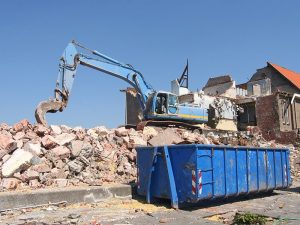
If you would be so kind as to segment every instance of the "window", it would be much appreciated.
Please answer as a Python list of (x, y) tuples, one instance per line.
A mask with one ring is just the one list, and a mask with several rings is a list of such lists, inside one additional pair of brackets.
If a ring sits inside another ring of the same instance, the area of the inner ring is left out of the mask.
[(289, 111), (289, 102), (287, 100), (283, 99), (281, 102), (282, 108), (281, 106), (282, 114), (282, 123), (288, 125), (290, 124), (290, 120), (289, 116), (290, 118)]
[(176, 106), (177, 104), (177, 96), (170, 94), (169, 95), (169, 106)]
[(253, 95), (258, 96), (262, 95), (261, 94), (261, 85), (258, 83), (257, 83), (253, 85)]
[(155, 109), (156, 113), (160, 114), (164, 114), (167, 113), (167, 94), (163, 93), (158, 93), (156, 101), (156, 107)]

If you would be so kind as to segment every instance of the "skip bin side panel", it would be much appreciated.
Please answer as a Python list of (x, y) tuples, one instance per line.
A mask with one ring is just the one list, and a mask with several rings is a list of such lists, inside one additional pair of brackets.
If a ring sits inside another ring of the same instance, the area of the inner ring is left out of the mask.
[(237, 152), (237, 159), (238, 175), (237, 184), (238, 182), (238, 189), (239, 193), (247, 193), (248, 189), (247, 188), (248, 184), (247, 175), (247, 164), (246, 160), (247, 154), (247, 150), (243, 149), (239, 149)]
[(213, 161), (214, 169), (214, 196), (216, 197), (220, 197), (225, 195), (225, 184), (224, 167), (225, 169), (224, 163), (225, 165), (224, 158), (224, 152), (222, 149), (216, 148), (214, 150)]
[(266, 168), (267, 164), (267, 155), (265, 150), (263, 149), (259, 149), (261, 150), (257, 150), (257, 154), (258, 170), (258, 187), (260, 191), (267, 190), (267, 172)]
[[(152, 154), (150, 153), (153, 151), (146, 151), (142, 148), (138, 148), (140, 149), (137, 149), (137, 174), (138, 178), (137, 180), (138, 190), (138, 194), (145, 195), (146, 195), (147, 186), (149, 174), (146, 172), (151, 169), (151, 158)], [(147, 158), (150, 160), (145, 160)]]
[(288, 186), (291, 186), (292, 185), (291, 172), (290, 159), (289, 161), (290, 157), (290, 151), (286, 151), (286, 156), (287, 168), (287, 172), (286, 172), (287, 174)]
[(169, 146), (169, 153), (172, 166), (173, 172), (175, 179), (176, 188), (179, 202), (194, 202), (197, 200), (197, 196), (192, 191), (192, 171), (196, 169), (196, 145), (183, 145), (181, 146)]
[(250, 149), (248, 152), (248, 158), (249, 166), (248, 170), (249, 184), (249, 191), (252, 192), (258, 191), (258, 178), (257, 173), (258, 169), (257, 164), (257, 153), (255, 149)]
[(283, 183), (284, 185), (282, 186), (287, 187), (289, 186), (289, 182), (288, 175), (289, 177), (288, 170), (289, 166), (288, 161), (289, 159), (286, 157), (288, 156), (287, 151), (281, 151), (282, 157), (282, 161), (283, 169), (282, 174), (283, 172)]
[(283, 172), (282, 161), (282, 155), (280, 151), (275, 151), (275, 168), (276, 184), (276, 188), (284, 187), (283, 186), (283, 175), (282, 170)]
[(227, 182), (226, 189), (226, 194), (224, 195), (228, 196), (237, 194), (238, 191), (237, 184), (238, 171), (236, 169), (236, 154), (235, 149), (231, 148), (227, 148), (229, 149), (224, 150), (225, 163), (226, 179), (226, 184)]
[(213, 160), (214, 150), (211, 146), (206, 146), (198, 145), (197, 148), (197, 163), (196, 180), (196, 184), (198, 196), (198, 199), (208, 199), (213, 197), (213, 191), (214, 193), (213, 186)]
[[(149, 174), (152, 168), (152, 163), (153, 153), (154, 148), (139, 148), (137, 156), (138, 178), (138, 194), (143, 195), (147, 195), (147, 187), (149, 180)], [(169, 185), (167, 174), (166, 166), (164, 166), (163, 158), (159, 156), (157, 159), (151, 181), (151, 195), (155, 197), (166, 198), (170, 198)], [(158, 148), (158, 152), (160, 153), (162, 152), (162, 148)]]
[(268, 150), (267, 153), (267, 158), (268, 162), (267, 160), (268, 167), (267, 165), (268, 175), (268, 190), (270, 190), (274, 189), (276, 185), (275, 185), (276, 183), (275, 170), (274, 157), (275, 155), (273, 150)]
[(146, 195), (146, 192), (149, 174), (148, 172), (151, 168), (151, 162), (152, 152), (153, 151), (149, 150), (148, 151), (142, 148), (138, 148), (140, 149), (137, 149), (137, 172), (138, 178), (137, 182), (138, 188), (138, 194), (145, 195)]

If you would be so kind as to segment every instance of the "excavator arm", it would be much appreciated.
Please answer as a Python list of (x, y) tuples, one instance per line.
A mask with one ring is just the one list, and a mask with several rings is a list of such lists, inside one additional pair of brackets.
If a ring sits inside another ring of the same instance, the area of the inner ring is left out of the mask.
[[(145, 110), (147, 100), (150, 94), (154, 92), (153, 88), (148, 84), (146, 82), (142, 74), (130, 65), (119, 62), (95, 50), (91, 50), (72, 40), (65, 49), (60, 60), (58, 78), (56, 83), (56, 87), (54, 91), (54, 99), (40, 102), (36, 108), (35, 115), (37, 122), (46, 126), (47, 124), (45, 117), (47, 112), (54, 113), (58, 111), (63, 111), (67, 106), (73, 84), (76, 74), (77, 66), (82, 65), (94, 69), (123, 80), (130, 84), (137, 91), (140, 104), (143, 111)], [(89, 54), (85, 54), (78, 51), (79, 47), (83, 51), (91, 53)]]

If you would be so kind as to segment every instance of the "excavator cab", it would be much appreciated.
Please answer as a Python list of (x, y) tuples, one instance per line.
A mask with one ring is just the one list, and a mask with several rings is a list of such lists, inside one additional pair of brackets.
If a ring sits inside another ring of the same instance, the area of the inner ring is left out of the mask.
[(179, 104), (178, 96), (172, 93), (168, 92), (159, 91), (152, 94), (148, 99), (148, 103), (144, 112), (144, 117), (146, 120), (157, 121), (164, 121), (168, 123), (173, 122), (172, 124), (180, 124), (181, 122), (185, 123), (193, 124), (197, 124), (206, 123), (208, 119), (207, 109), (197, 106), (189, 104)]
[(154, 110), (156, 114), (176, 114), (177, 110), (178, 103), (178, 99), (177, 96), (171, 93), (163, 92), (158, 92), (156, 96), (155, 109), (156, 110)]

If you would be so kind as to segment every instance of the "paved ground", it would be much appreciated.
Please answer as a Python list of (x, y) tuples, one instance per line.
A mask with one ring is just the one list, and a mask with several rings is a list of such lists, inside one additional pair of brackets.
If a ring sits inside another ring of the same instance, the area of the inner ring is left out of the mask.
[(168, 202), (161, 202), (154, 205), (150, 204), (144, 204), (143, 198), (138, 198), (131, 200), (120, 200), (116, 199), (95, 204), (75, 204), (67, 206), (63, 204), (57, 205), (49, 205), (41, 208), (2, 212), (0, 219), (0, 225), (7, 224), (31, 225), (40, 224), (84, 224), (103, 225), (132, 224), (136, 225), (161, 224), (175, 225), (176, 224), (202, 224), (219, 225), (225, 222), (230, 223), (236, 212), (246, 211), (260, 214), (275, 218), (282, 217), (285, 221), (269, 221), (268, 224), (300, 224), (300, 182), (296, 182), (293, 187), (285, 191), (276, 191), (270, 195), (257, 196), (254, 198), (242, 199), (229, 201), (217, 202), (210, 204), (205, 203), (196, 207), (179, 210), (174, 210), (170, 208)]

